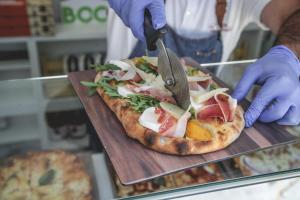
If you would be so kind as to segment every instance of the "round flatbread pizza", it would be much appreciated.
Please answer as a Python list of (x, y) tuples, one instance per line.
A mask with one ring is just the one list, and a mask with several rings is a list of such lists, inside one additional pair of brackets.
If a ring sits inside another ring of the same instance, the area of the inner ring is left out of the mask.
[(123, 126), (128, 136), (137, 140), (148, 148), (164, 153), (180, 155), (201, 154), (215, 151), (223, 149), (235, 141), (240, 135), (244, 127), (243, 109), (238, 105), (236, 100), (226, 93), (229, 89), (219, 87), (209, 74), (206, 74), (199, 70), (188, 66), (184, 66), (189, 84), (191, 103), (190, 107), (186, 110), (181, 109), (177, 104), (170, 91), (167, 90), (161, 77), (157, 71), (156, 62), (156, 58), (141, 57), (130, 60), (116, 61), (110, 61), (104, 65), (96, 65), (97, 74), (93, 83), (82, 82), (82, 84), (89, 87), (97, 92), (108, 106), (116, 115)]

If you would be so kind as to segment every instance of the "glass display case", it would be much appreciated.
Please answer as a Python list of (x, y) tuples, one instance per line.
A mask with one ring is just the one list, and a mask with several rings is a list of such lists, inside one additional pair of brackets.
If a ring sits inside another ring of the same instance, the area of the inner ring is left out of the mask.
[[(100, 141), (89, 120), (66, 75), (39, 77), (26, 79), (6, 80), (0, 82), (0, 154), (1, 162), (0, 171), (7, 166), (7, 161), (30, 152), (69, 152), (68, 155), (74, 155), (83, 162), (83, 167), (91, 181), (91, 196), (95, 199), (168, 199), (178, 197), (188, 196), (231, 188), (290, 178), (300, 176), (300, 143), (295, 143), (245, 155), (231, 159), (172, 174), (149, 181), (128, 186), (123, 186), (114, 172), (113, 168), (103, 149)], [(217, 76), (226, 83), (232, 87), (240, 77), (244, 68), (250, 63), (241, 61), (213, 66), (219, 69)], [(290, 133), (296, 136), (300, 135), (300, 127), (289, 127)], [(0, 194), (9, 185), (1, 183)], [(252, 93), (247, 97), (251, 99)], [(38, 165), (39, 159), (34, 163)], [(78, 173), (74, 170), (74, 175)]]

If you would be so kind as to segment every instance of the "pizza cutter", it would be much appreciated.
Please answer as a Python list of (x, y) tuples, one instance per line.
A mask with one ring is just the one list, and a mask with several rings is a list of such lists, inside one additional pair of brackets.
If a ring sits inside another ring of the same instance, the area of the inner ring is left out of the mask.
[(151, 51), (158, 49), (159, 53), (158, 58), (158, 71), (162, 78), (165, 83), (166, 88), (171, 91), (177, 103), (182, 109), (187, 110), (190, 104), (190, 100), (189, 87), (187, 77), (179, 58), (177, 57), (175, 53), (168, 48), (165, 48), (162, 38), (167, 32), (167, 27), (165, 26), (160, 29), (156, 30), (153, 27), (150, 12), (146, 9), (145, 13), (144, 28), (144, 32), (146, 39), (147, 49)]

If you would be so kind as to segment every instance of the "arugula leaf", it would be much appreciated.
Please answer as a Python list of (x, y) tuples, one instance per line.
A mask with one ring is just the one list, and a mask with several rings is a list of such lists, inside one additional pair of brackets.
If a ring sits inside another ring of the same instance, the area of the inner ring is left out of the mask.
[(141, 58), (140, 57), (137, 61), (136, 66), (138, 68), (146, 73), (151, 73), (157, 76), (158, 74), (158, 72), (153, 68), (151, 63), (148, 63), (145, 59)]
[(89, 88), (88, 91), (88, 96), (91, 96), (95, 94), (96, 92), (96, 88), (100, 86), (96, 83), (92, 82), (81, 81), (80, 83), (82, 83), (80, 84)]
[[(150, 96), (148, 96), (140, 94), (135, 94), (131, 95), (127, 95), (129, 96), (123, 99), (125, 99), (129, 102), (130, 106), (136, 111), (140, 113), (144, 112), (144, 110), (150, 107), (155, 107), (159, 106), (160, 101)], [(107, 95), (111, 97), (112, 98), (123, 98), (118, 92), (116, 88), (108, 83), (108, 81), (114, 80), (112, 78), (104, 77), (103, 77), (96, 83), (92, 82), (88, 82), (82, 81), (81, 84), (89, 88), (88, 95), (93, 95), (96, 91), (96, 87), (101, 87)]]
[(112, 86), (107, 82), (114, 79), (112, 78), (104, 77), (100, 79), (97, 84), (102, 88), (107, 95), (113, 98), (122, 98), (122, 97), (117, 91), (116, 87)]
[(88, 92), (88, 96), (92, 96), (96, 93), (96, 89), (94, 88), (89, 88)]
[(114, 80), (112, 78), (104, 77), (97, 82), (98, 83), (90, 82), (81, 81), (80, 84), (89, 88), (88, 93), (89, 97), (90, 96), (96, 93), (96, 88), (100, 87), (101, 88), (103, 89), (106, 94), (113, 98), (121, 98), (122, 96), (118, 94), (117, 89), (109, 84), (108, 81)]
[(193, 76), (197, 74), (198, 73), (198, 69), (192, 68), (189, 67), (189, 69), (188, 67), (186, 72), (188, 76)]
[(138, 64), (135, 66), (146, 73), (151, 73), (157, 76), (158, 74), (158, 73), (155, 69), (151, 68), (149, 63), (140, 63), (142, 64)]
[(196, 110), (192, 107), (189, 112), (191, 113), (191, 117), (194, 118), (196, 118)]
[(102, 65), (100, 64), (90, 65), (91, 68), (96, 68), (94, 69), (98, 72), (112, 70), (121, 70), (121, 68), (116, 65), (112, 64), (107, 64), (109, 63)]
[(98, 87), (98, 84), (93, 82), (81, 81), (81, 83), (80, 81), (81, 85), (91, 88), (92, 87)]
[(210, 92), (211, 91), (217, 89), (218, 87), (216, 84), (212, 83), (211, 83), (209, 87)]
[(140, 113), (144, 112), (144, 110), (150, 107), (156, 107), (158, 106), (160, 102), (156, 99), (152, 97), (144, 95), (138, 94), (134, 95), (128, 95), (127, 99), (131, 106), (134, 110)]

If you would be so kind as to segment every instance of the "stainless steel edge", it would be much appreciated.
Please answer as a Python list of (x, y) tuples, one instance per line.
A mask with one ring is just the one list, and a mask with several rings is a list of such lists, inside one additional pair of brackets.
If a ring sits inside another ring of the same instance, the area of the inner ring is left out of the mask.
[(293, 170), (282, 172), (277, 172), (270, 175), (270, 174), (254, 176), (246, 177), (239, 178), (221, 182), (211, 183), (206, 184), (201, 186), (193, 186), (185, 188), (182, 188), (171, 190), (155, 193), (145, 194), (147, 195), (126, 198), (122, 198), (125, 200), (129, 199), (150, 200), (164, 200), (190, 196), (200, 194), (217, 191), (253, 185), (263, 183), (291, 178), (300, 177), (300, 169)]
[(252, 59), (250, 60), (234, 61), (217, 62), (215, 63), (203, 63), (199, 65), (202, 67), (213, 67), (221, 65), (224, 66), (228, 65), (241, 64), (249, 64), (254, 62), (258, 59)]

